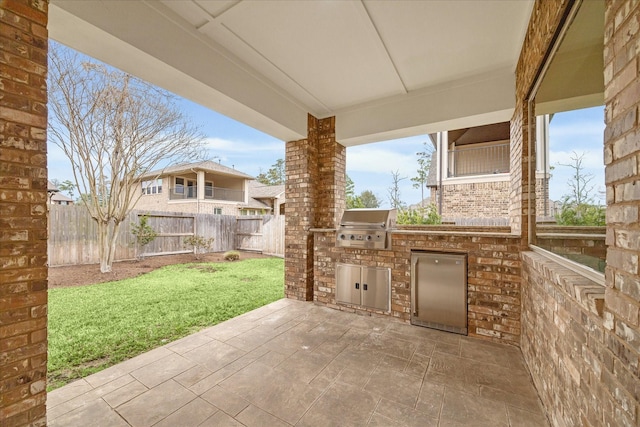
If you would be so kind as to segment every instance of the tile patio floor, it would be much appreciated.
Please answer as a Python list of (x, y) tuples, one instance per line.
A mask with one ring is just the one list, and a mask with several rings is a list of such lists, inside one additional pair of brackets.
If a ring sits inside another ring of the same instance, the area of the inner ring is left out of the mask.
[(386, 319), (366, 317), (292, 300), (283, 299), (149, 352), (51, 392), (48, 396), (48, 425), (70, 427), (170, 426), (175, 427), (208, 426), (483, 426), (491, 427), (508, 426), (548, 426), (520, 352), (517, 348), (409, 325)]

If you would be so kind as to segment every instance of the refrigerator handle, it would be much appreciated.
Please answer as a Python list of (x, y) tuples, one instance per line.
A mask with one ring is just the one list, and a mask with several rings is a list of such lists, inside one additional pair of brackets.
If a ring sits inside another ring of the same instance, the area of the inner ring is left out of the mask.
[(411, 287), (410, 291), (411, 299), (411, 307), (413, 312), (413, 316), (416, 317), (418, 316), (418, 308), (416, 304), (416, 297), (417, 287), (415, 282), (417, 279), (417, 271), (418, 257), (413, 257), (411, 261), (411, 274), (410, 278), (411, 282)]

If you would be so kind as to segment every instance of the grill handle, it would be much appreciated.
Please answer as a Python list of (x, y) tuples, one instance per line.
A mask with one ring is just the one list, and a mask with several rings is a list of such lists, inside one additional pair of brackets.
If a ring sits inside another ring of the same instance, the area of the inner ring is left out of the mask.
[(418, 312), (416, 304), (416, 297), (417, 287), (415, 282), (417, 279), (417, 271), (418, 257), (412, 257), (411, 264), (411, 270), (410, 275), (411, 284), (410, 288), (411, 307), (414, 317), (418, 317)]

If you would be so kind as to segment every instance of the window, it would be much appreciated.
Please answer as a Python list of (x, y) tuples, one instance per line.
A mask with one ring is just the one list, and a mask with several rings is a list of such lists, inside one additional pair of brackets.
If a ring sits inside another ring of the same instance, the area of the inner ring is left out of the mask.
[(205, 182), (205, 198), (213, 198), (214, 191), (212, 182)]
[(214, 214), (217, 215), (222, 215), (222, 208), (214, 208)]
[(176, 194), (184, 194), (184, 178), (182, 178), (176, 177), (175, 180), (175, 190), (174, 190)]
[(142, 194), (145, 195), (158, 194), (162, 193), (162, 179), (157, 179), (151, 180), (142, 181), (141, 185), (142, 187)]
[(604, 107), (603, 57), (597, 51), (603, 48), (604, 1), (578, 1), (572, 9), (529, 99), (531, 116), (528, 121), (536, 130), (529, 133), (531, 154), (529, 158), (532, 163), (529, 168), (530, 182), (535, 182), (535, 206), (536, 218), (529, 217), (534, 233), (531, 244), (533, 249), (546, 255), (574, 271), (600, 283), (604, 282), (603, 274), (606, 263), (605, 227), (605, 192), (603, 155)]

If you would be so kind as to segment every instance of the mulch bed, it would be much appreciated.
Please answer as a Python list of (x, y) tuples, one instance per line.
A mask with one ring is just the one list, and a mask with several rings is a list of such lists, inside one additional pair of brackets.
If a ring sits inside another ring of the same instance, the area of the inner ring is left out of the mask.
[[(111, 273), (101, 273), (99, 264), (52, 267), (48, 268), (49, 288), (55, 288), (87, 285), (135, 277), (149, 272), (167, 265), (193, 263), (230, 262), (223, 259), (223, 253), (210, 253), (201, 255), (198, 261), (193, 254), (166, 255), (149, 257), (139, 261), (128, 261), (114, 262)], [(251, 258), (265, 258), (268, 257), (258, 253), (246, 252), (240, 252), (240, 260)]]

